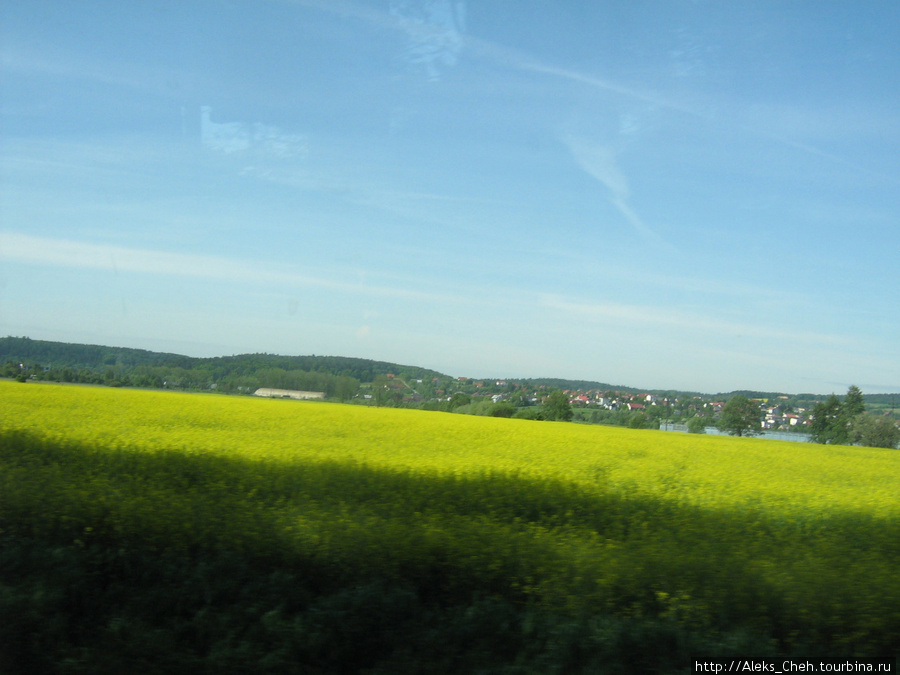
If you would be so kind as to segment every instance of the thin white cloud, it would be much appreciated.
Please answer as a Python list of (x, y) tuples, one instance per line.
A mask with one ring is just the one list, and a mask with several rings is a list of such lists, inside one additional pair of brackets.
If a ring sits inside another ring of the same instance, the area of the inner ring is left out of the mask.
[(800, 151), (807, 154), (824, 159), (833, 164), (841, 165), (857, 172), (895, 183), (900, 183), (900, 176), (883, 172), (863, 165), (857, 162), (848, 159), (844, 156), (825, 151), (809, 143), (797, 141), (781, 132), (774, 131), (767, 125), (764, 129), (759, 125), (740, 125), (741, 129), (754, 135), (768, 139), (774, 142)]
[(564, 135), (562, 139), (569, 149), (578, 165), (587, 173), (607, 188), (610, 202), (643, 239), (658, 246), (665, 243), (640, 217), (628, 203), (630, 192), (627, 179), (620, 169), (614, 152), (608, 147), (578, 136)]
[(696, 334), (719, 338), (725, 336), (778, 341), (784, 343), (820, 344), (835, 347), (848, 346), (848, 339), (838, 336), (802, 331), (798, 332), (771, 328), (760, 325), (717, 320), (704, 315), (656, 306), (634, 305), (615, 303), (597, 303), (575, 302), (556, 295), (546, 294), (540, 296), (539, 305), (598, 321), (612, 321), (620, 325), (648, 327), (661, 332), (673, 329), (684, 329)]
[(276, 126), (259, 123), (250, 124), (239, 122), (216, 123), (211, 119), (212, 109), (209, 105), (200, 108), (201, 122), (201, 142), (209, 150), (226, 154), (251, 152), (253, 161), (264, 162), (305, 159), (308, 155), (308, 137), (303, 134), (288, 133)]
[(512, 58), (512, 63), (522, 69), (536, 73), (543, 74), (587, 85), (593, 88), (616, 94), (657, 107), (688, 114), (692, 116), (707, 118), (706, 112), (694, 107), (682, 104), (651, 90), (642, 90), (622, 85), (610, 80), (572, 70), (547, 65), (520, 54), (514, 54)]
[(183, 98), (184, 92), (192, 86), (196, 78), (194, 74), (168, 66), (164, 69), (157, 67), (148, 67), (142, 64), (118, 60), (101, 60), (65, 50), (57, 45), (41, 44), (37, 50), (21, 45), (7, 45), (0, 49), (0, 69), (12, 75), (61, 77), (128, 89), (155, 96), (177, 99)]
[(435, 302), (462, 302), (460, 297), (448, 294), (430, 293), (402, 288), (343, 282), (285, 271), (263, 262), (244, 262), (223, 257), (131, 248), (112, 245), (86, 243), (63, 239), (39, 237), (13, 232), (0, 232), (0, 261), (58, 267), (93, 269), (117, 273), (132, 273), (190, 277), (253, 284), (274, 284), (280, 286), (317, 288), (367, 296), (397, 297)]
[(627, 181), (616, 161), (615, 155), (610, 148), (579, 138), (567, 135), (563, 140), (579, 164), (585, 171), (605, 185), (610, 191), (614, 199), (627, 200), (629, 196), (629, 189)]
[(596, 266), (596, 258), (589, 254), (568, 252), (567, 269), (578, 269), (580, 273), (590, 273), (595, 279), (618, 283), (625, 282), (630, 286), (688, 294), (695, 298), (727, 298), (726, 302), (750, 303), (754, 306), (775, 307), (801, 304), (806, 306), (813, 301), (809, 294), (803, 289), (794, 288), (786, 289), (731, 280), (723, 284), (720, 279), (704, 278), (701, 271), (691, 277), (663, 273), (656, 267), (644, 263), (620, 261), (616, 263), (607, 261), (601, 266)]
[(643, 221), (624, 199), (615, 197), (609, 200), (620, 212), (637, 232), (647, 241), (656, 244), (664, 244), (662, 240), (655, 232), (645, 225)]
[(442, 0), (391, 0), (390, 11), (410, 37), (408, 45), (404, 51), (404, 58), (414, 67), (423, 69), (429, 81), (438, 81), (440, 77), (439, 65), (450, 66), (455, 65), (463, 43), (463, 32), (465, 28), (465, 3), (460, 1)]

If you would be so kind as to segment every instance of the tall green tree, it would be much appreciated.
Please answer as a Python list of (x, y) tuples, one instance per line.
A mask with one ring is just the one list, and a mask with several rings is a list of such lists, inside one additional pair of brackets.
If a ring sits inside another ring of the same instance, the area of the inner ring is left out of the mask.
[(687, 424), (688, 432), (701, 434), (705, 433), (705, 428), (707, 423), (706, 419), (698, 416), (693, 416), (688, 419)]
[(570, 405), (568, 396), (562, 390), (556, 390), (551, 393), (544, 402), (542, 409), (543, 416), (545, 420), (570, 421), (574, 415)]
[(854, 426), (865, 412), (865, 404), (861, 390), (856, 385), (851, 385), (848, 390), (842, 402), (839, 418), (836, 422), (838, 426), (837, 430), (841, 443), (853, 443), (854, 430)]
[(851, 419), (865, 412), (865, 404), (862, 392), (856, 385), (850, 385), (842, 403), (842, 413), (847, 417)]
[(389, 381), (386, 375), (381, 374), (376, 376), (372, 383), (373, 398), (376, 406), (384, 406), (389, 405), (392, 400), (391, 391), (389, 385)]
[(736, 395), (725, 404), (719, 423), (719, 429), (731, 435), (740, 436), (757, 434), (761, 432), (761, 412), (758, 404), (742, 395)]
[(841, 403), (837, 396), (833, 394), (824, 402), (816, 403), (811, 412), (810, 437), (813, 442), (820, 443), (839, 443), (839, 422), (841, 411)]
[(818, 443), (837, 444), (848, 444), (854, 442), (854, 425), (858, 423), (865, 411), (865, 404), (861, 390), (852, 384), (842, 402), (833, 393), (825, 402), (816, 404), (811, 411), (812, 421), (810, 428), (811, 440)]

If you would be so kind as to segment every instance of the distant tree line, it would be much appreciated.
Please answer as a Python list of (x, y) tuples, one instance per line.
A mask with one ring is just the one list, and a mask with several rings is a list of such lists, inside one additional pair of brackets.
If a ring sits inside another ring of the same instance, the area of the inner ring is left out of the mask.
[(214, 390), (222, 393), (249, 394), (262, 387), (324, 392), (326, 397), (346, 401), (354, 397), (359, 389), (359, 381), (352, 377), (331, 375), (326, 373), (276, 368), (263, 368), (243, 374), (234, 374), (220, 369), (214, 370), (202, 368), (183, 368), (171, 366), (138, 366), (131, 368), (116, 366), (95, 369), (71, 367), (49, 368), (34, 364), (26, 364), (7, 361), (0, 368), (0, 377), (9, 377), (23, 382), (29, 380), (102, 385), (106, 386), (169, 389), (185, 391)]
[[(264, 354), (209, 358), (198, 358), (136, 350), (31, 340), (27, 338), (0, 338), (0, 357), (5, 358), (0, 367), (0, 376), (24, 381), (31, 380), (132, 387), (173, 389), (188, 391), (211, 390), (227, 393), (252, 393), (260, 387), (265, 387), (325, 392), (326, 397), (346, 401), (357, 395), (361, 381), (352, 374), (382, 368), (392, 364), (334, 357), (286, 357)], [(344, 366), (338, 373), (330, 372), (328, 367)]]

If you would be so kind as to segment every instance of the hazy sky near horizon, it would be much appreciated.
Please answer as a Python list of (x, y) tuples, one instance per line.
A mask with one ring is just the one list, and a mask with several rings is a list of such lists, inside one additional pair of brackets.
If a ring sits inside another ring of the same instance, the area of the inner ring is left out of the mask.
[(203, 356), (256, 352), (353, 356), (424, 366), (460, 377), (575, 377), (631, 386), (716, 392), (747, 389), (841, 394), (853, 383), (868, 393), (900, 391), (900, 2), (768, 1), (738, 3), (697, 0), (584, 2), (537, 0), (328, 0), (85, 2), (0, 2), (0, 335), (134, 347)]

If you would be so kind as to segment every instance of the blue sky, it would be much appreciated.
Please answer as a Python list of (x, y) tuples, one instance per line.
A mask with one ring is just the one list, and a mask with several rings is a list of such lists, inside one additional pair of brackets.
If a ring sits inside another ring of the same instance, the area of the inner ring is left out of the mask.
[(717, 392), (746, 389), (842, 394), (851, 383), (868, 392), (900, 392), (900, 80), (900, 6), (897, 2), (600, 2), (400, 0), (0, 3), (0, 335), (126, 346), (205, 356), (253, 352), (355, 356), (412, 364), (470, 377), (568, 377), (641, 387)]

